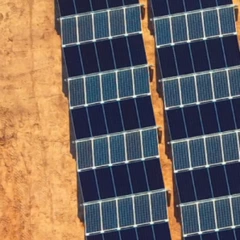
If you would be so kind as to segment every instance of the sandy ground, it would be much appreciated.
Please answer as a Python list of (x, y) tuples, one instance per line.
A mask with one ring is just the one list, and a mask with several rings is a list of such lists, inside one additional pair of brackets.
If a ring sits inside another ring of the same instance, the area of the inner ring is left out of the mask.
[[(83, 225), (78, 218), (76, 174), (76, 164), (70, 153), (68, 103), (62, 91), (61, 49), (59, 36), (56, 34), (54, 20), (54, 1), (40, 0), (1, 0), (0, 5), (0, 128), (0, 239), (5, 240), (84, 240), (84, 230)], [(156, 90), (156, 64), (154, 39), (149, 29), (150, 23), (148, 19), (147, 0), (140, 0), (146, 6), (145, 17), (143, 23), (144, 35), (149, 64), (153, 64), (153, 80), (151, 84), (152, 94), (157, 123), (161, 127), (162, 134), (161, 143), (159, 147), (161, 152), (161, 161), (166, 186), (170, 193), (170, 201), (169, 214), (172, 236), (173, 240), (181, 240), (181, 230), (178, 215), (178, 210), (173, 207), (176, 203), (173, 185), (172, 164), (168, 154), (169, 150), (166, 146), (166, 138), (164, 121), (163, 102)]]

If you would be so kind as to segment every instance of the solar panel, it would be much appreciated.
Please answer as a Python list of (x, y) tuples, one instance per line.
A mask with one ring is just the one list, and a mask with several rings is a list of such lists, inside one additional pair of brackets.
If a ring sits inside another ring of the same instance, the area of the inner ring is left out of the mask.
[(177, 1), (171, 0), (153, 0), (151, 1), (152, 5), (152, 8), (154, 17), (156, 17), (168, 15), (190, 11), (198, 10), (208, 8), (212, 8), (217, 6), (219, 7), (223, 5), (225, 5), (232, 4), (232, 0), (180, 0), (176, 2)]
[(109, 8), (120, 7), (127, 5), (138, 4), (139, 4), (139, 0), (81, 0), (81, 2), (80, 2), (76, 0), (68, 0), (70, 1), (62, 0), (58, 0), (60, 14), (62, 17), (72, 15), (101, 10)]
[(129, 163), (127, 162), (137, 161), (150, 158), (159, 157), (158, 148), (158, 137), (156, 128), (148, 128), (142, 129), (136, 131), (132, 131), (125, 133), (112, 134), (108, 136), (92, 138), (90, 139), (76, 142), (78, 169), (80, 171), (87, 169), (91, 169), (96, 168), (103, 166), (111, 166), (123, 163)]
[(107, 73), (88, 76), (83, 77), (71, 80), (68, 83), (69, 88), (69, 92), (70, 108), (81, 106), (86, 106), (98, 103), (102, 103), (119, 99), (134, 97), (139, 96), (150, 95), (149, 80), (149, 70), (148, 66), (141, 66), (139, 67), (135, 67), (122, 70), (112, 71)]
[(155, 191), (151, 192), (144, 193), (137, 195), (132, 195), (109, 200), (92, 203), (85, 204), (84, 208), (86, 223), (86, 235), (105, 233), (106, 232), (117, 229), (120, 230), (131, 227), (137, 227), (143, 224), (147, 224), (148, 225), (160, 222), (164, 223), (168, 221), (167, 211), (166, 206), (166, 191)]
[[(184, 14), (171, 15), (155, 19), (154, 23), (156, 35), (156, 43), (157, 47), (162, 47), (164, 46), (188, 41), (201, 40), (213, 37), (222, 36), (230, 34), (236, 34), (234, 6), (223, 6), (223, 7), (214, 9), (207, 9), (203, 11), (199, 12), (189, 12), (183, 15)], [(164, 34), (161, 33), (164, 31)]]
[(60, 22), (61, 24), (62, 39), (62, 43), (64, 47), (68, 45), (79, 44), (86, 42), (93, 42), (97, 40), (109, 39), (123, 35), (128, 35), (141, 32), (141, 10), (140, 5), (126, 8), (119, 8), (95, 12), (88, 13), (65, 18), (61, 18)]

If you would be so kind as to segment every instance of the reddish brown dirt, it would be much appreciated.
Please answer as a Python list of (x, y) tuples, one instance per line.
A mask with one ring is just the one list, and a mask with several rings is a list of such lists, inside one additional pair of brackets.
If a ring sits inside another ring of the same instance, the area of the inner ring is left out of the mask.
[[(54, 23), (54, 1), (38, 0), (2, 0), (0, 4), (0, 98), (0, 239), (5, 240), (84, 240), (84, 231), (83, 224), (78, 220), (77, 208), (76, 164), (70, 153), (68, 103), (62, 92), (61, 51), (60, 39), (55, 30)], [(162, 95), (158, 95), (156, 89), (156, 72), (155, 45), (153, 36), (150, 34), (147, 7), (147, 0), (140, 0), (145, 6), (145, 17), (143, 23), (144, 36), (149, 64), (153, 64), (153, 81), (151, 85), (153, 102), (157, 124), (161, 127), (162, 135), (160, 146), (161, 160), (166, 186), (170, 194), (170, 201), (169, 214), (171, 230), (173, 240), (181, 240), (181, 230), (180, 225), (177, 221), (178, 217), (173, 186), (172, 164), (166, 152), (170, 152), (165, 143), (166, 139)]]

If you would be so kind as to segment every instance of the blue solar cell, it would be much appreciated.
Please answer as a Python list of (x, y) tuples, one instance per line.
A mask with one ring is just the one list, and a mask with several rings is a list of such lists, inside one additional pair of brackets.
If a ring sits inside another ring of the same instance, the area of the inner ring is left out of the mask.
[(142, 139), (143, 151), (144, 157), (158, 156), (158, 138), (156, 129), (153, 130), (149, 130), (145, 131), (142, 132)]
[(172, 47), (163, 47), (165, 48), (161, 48), (157, 49), (159, 57), (161, 68), (161, 73), (163, 78), (171, 77), (172, 76), (176, 76), (177, 74), (177, 69), (175, 59), (174, 52)]
[(185, 3), (186, 11), (192, 11), (198, 9), (200, 9), (200, 4), (199, 0), (185, 0)]
[(66, 0), (58, 0), (60, 9), (60, 12), (61, 16), (65, 16), (75, 14), (75, 10), (73, 1), (71, 0), (70, 1)]
[(132, 198), (124, 198), (126, 199), (121, 199), (118, 201), (119, 219), (119, 224), (121, 227), (125, 226), (129, 226), (134, 224), (134, 220), (133, 205)]
[(168, 5), (166, 0), (153, 0), (151, 1), (152, 3), (153, 14), (156, 18), (157, 16), (161, 16), (168, 15), (169, 14)]
[(102, 202), (101, 206), (102, 210), (102, 217), (103, 229), (113, 229), (117, 228), (117, 217), (116, 219), (117, 211), (116, 202), (114, 201), (110, 201), (108, 202)]
[(149, 69), (148, 67), (144, 67), (142, 68), (138, 68), (134, 69), (133, 76), (134, 74), (134, 79), (135, 95), (146, 94), (144, 93), (149, 93)]
[(116, 66), (118, 68), (122, 68), (127, 67), (131, 65), (130, 62), (129, 50), (128, 49), (127, 38), (123, 37), (125, 38), (117, 38), (112, 40), (113, 49), (115, 58)]
[(109, 35), (109, 26), (108, 21), (109, 23), (108, 17), (108, 13), (106, 12), (102, 12), (94, 14), (94, 19), (95, 33), (95, 37), (96, 39), (108, 37)]
[(162, 223), (158, 224), (154, 224), (153, 226), (153, 229), (155, 237), (155, 240), (162, 240), (162, 239), (166, 240), (170, 240), (171, 238), (170, 232), (169, 225), (168, 223)]
[[(185, 16), (177, 16), (179, 17), (174, 17), (170, 20), (172, 20), (172, 28), (173, 42), (177, 42), (186, 41), (187, 39), (187, 29)], [(162, 34), (161, 32), (160, 34)], [(164, 33), (163, 35), (165, 35)]]
[(219, 35), (219, 22), (218, 15), (217, 11), (206, 11), (204, 12), (203, 13), (204, 21), (205, 31), (206, 37), (212, 36), (216, 36)]
[(125, 24), (124, 13), (121, 8), (120, 10), (112, 11), (110, 13), (110, 22), (111, 34), (112, 36), (121, 35), (125, 33)]
[(79, 173), (81, 185), (81, 189), (83, 194), (83, 197), (85, 202), (97, 200), (99, 199), (98, 190), (95, 175), (94, 171), (84, 171), (86, 172), (81, 172)]
[(106, 0), (91, 0), (92, 10), (94, 11), (98, 10), (105, 9), (107, 8), (107, 4)]
[(126, 165), (118, 165), (120, 166), (115, 166), (112, 168), (115, 185), (117, 196), (127, 195), (132, 193), (129, 179), (129, 175), (128, 170)]
[(218, 228), (228, 227), (232, 226), (233, 222), (232, 224), (231, 209), (229, 199), (224, 199), (215, 202), (216, 215)]
[(223, 161), (222, 151), (221, 142), (220, 138), (218, 137), (211, 137), (206, 139), (206, 147), (208, 163), (211, 164), (219, 163)]
[(195, 72), (206, 71), (210, 69), (207, 52), (206, 47), (206, 45), (204, 41), (200, 41), (196, 42), (190, 43), (190, 45), (192, 56)]
[(235, 184), (240, 182), (240, 165), (239, 163), (236, 163), (232, 164), (226, 165), (226, 171), (228, 180), (228, 184), (229, 188), (231, 194), (235, 194), (240, 193), (240, 184)]
[(188, 150), (188, 146), (187, 142), (178, 142), (180, 143), (173, 144), (172, 148), (175, 170), (182, 169), (190, 168), (190, 163)]
[(112, 239), (116, 240), (120, 240), (119, 232), (108, 232), (110, 233), (105, 233), (104, 236), (104, 240), (114, 240)]
[[(236, 225), (240, 225), (240, 200), (239, 196), (237, 197), (233, 197), (232, 200), (232, 206), (233, 212), (234, 224)], [(239, 239), (238, 237), (237, 239)], [(237, 235), (237, 232), (236, 233)]]
[(188, 137), (191, 137), (201, 135), (203, 134), (201, 122), (198, 106), (194, 106), (192, 107), (183, 108), (183, 109), (185, 120), (187, 131)]
[[(189, 37), (190, 39), (194, 39), (203, 38), (204, 34), (203, 33), (203, 27), (201, 13), (193, 13), (195, 14), (190, 14), (187, 16), (188, 24)], [(195, 2), (192, 0), (188, 1), (191, 2)]]
[(128, 99), (130, 100), (121, 101), (120, 103), (124, 125), (125, 130), (129, 130), (139, 128), (139, 124), (138, 120), (137, 111), (135, 103), (133, 99)]
[(212, 77), (213, 79), (213, 83), (215, 98), (221, 98), (228, 97), (229, 95), (228, 86), (228, 82), (227, 73), (225, 71), (221, 72), (213, 73)]
[(203, 101), (213, 99), (213, 94), (211, 82), (211, 78), (210, 74), (203, 74), (205, 75), (201, 75), (197, 76), (197, 83), (198, 95), (198, 99), (199, 101)]
[(96, 174), (98, 185), (100, 197), (101, 199), (114, 197), (115, 195), (114, 186), (113, 182), (112, 175), (110, 168), (101, 168), (96, 170)]
[(131, 55), (132, 66), (133, 65), (140, 65), (145, 64), (147, 63), (145, 50), (144, 47), (143, 38), (141, 34), (137, 34), (139, 35), (133, 35), (128, 37), (128, 43)]
[[(170, 20), (167, 18), (163, 18), (165, 19), (160, 19), (155, 21), (155, 26), (156, 30), (155, 33), (156, 37), (157, 45), (161, 45), (171, 43), (171, 29)], [(165, 32), (164, 33), (164, 34), (161, 33)]]
[(227, 73), (229, 73), (229, 78), (231, 93), (232, 96), (240, 95), (240, 80), (239, 82), (240, 74), (240, 70), (238, 69), (233, 69), (235, 70), (231, 70)]
[(69, 90), (70, 106), (76, 106), (85, 104), (85, 97), (84, 84), (84, 80), (82, 79), (76, 79), (78, 80), (70, 81), (69, 82)]
[(180, 93), (179, 86), (177, 78), (176, 80), (166, 81), (163, 82), (164, 90), (165, 99), (165, 103), (166, 107), (175, 106), (180, 105)]
[(146, 226), (138, 228), (137, 227), (138, 240), (154, 239), (152, 228), (152, 226)]
[(87, 99), (87, 103), (93, 103), (101, 101), (101, 91), (99, 77), (97, 76), (94, 76), (86, 78), (85, 85), (86, 85), (86, 89), (85, 91)]
[(164, 188), (164, 183), (162, 174), (160, 164), (160, 160), (158, 159), (152, 159), (154, 160), (149, 160), (145, 161), (145, 168), (146, 170), (148, 183), (149, 189), (154, 190), (160, 189)]
[(196, 194), (198, 200), (202, 200), (204, 199), (211, 198), (212, 196), (210, 181), (208, 173), (208, 169), (199, 169), (201, 170), (197, 170), (193, 171), (193, 176), (195, 188)]
[(94, 142), (94, 161), (96, 166), (98, 166), (105, 165), (109, 163), (109, 158), (108, 143), (107, 138), (102, 138), (100, 139), (96, 139)]
[(86, 225), (86, 231), (87, 233), (92, 232), (96, 232), (100, 230), (101, 228), (101, 222), (100, 209), (99, 204), (91, 204), (93, 205), (89, 205), (85, 206), (85, 213), (86, 217), (85, 221)]
[(176, 109), (172, 110), (168, 110), (167, 112), (167, 116), (170, 129), (171, 136), (172, 140), (184, 138), (188, 137), (186, 135), (186, 134), (184, 121), (182, 111), (181, 109)]
[(77, 143), (77, 152), (78, 168), (84, 168), (91, 167), (93, 164), (93, 157), (91, 141), (83, 141), (85, 142), (81, 142)]
[(122, 230), (121, 233), (121, 237), (122, 239), (126, 239), (137, 240), (136, 231), (135, 229), (128, 229), (126, 230)]
[(132, 132), (134, 133), (127, 134), (126, 137), (126, 143), (127, 155), (127, 159), (131, 160), (134, 159), (141, 159), (142, 157), (141, 140), (140, 133), (138, 132)]
[(235, 133), (231, 134), (224, 135), (222, 136), (222, 140), (224, 155), (224, 159), (226, 162), (229, 161), (235, 160), (239, 159), (238, 140), (237, 137)]
[(217, 4), (216, 0), (201, 0), (201, 2), (202, 8), (206, 8), (213, 7), (217, 6)]
[(224, 231), (220, 231), (219, 234), (219, 240), (223, 240), (227, 239), (228, 240), (233, 240), (237, 239), (235, 238), (233, 230), (226, 230)]
[[(104, 115), (103, 110), (103, 106), (101, 105), (97, 105), (88, 108), (88, 114), (91, 127), (92, 135), (95, 136), (107, 134), (106, 124)], [(81, 125), (78, 127), (82, 127)]]
[[(225, 9), (220, 9), (219, 12), (220, 19), (221, 25), (221, 30), (222, 34), (231, 33), (235, 32), (236, 31), (235, 22), (235, 17), (233, 8), (223, 8)], [(228, 0), (231, 1), (233, 0)]]
[(240, 128), (240, 98), (236, 98), (238, 99), (233, 99), (232, 102), (233, 107), (235, 116), (235, 120), (236, 122), (237, 128)]
[[(98, 56), (98, 61), (100, 66), (100, 70), (103, 71), (105, 71), (110, 70), (115, 68), (111, 44), (110, 41), (99, 41), (101, 42), (97, 42), (96, 45)], [(87, 57), (89, 56), (87, 55), (86, 55)]]
[[(181, 173), (176, 173), (176, 177), (179, 194), (180, 199), (181, 203), (193, 201), (196, 201), (195, 193), (194, 188), (192, 176), (191, 172), (179, 172)], [(186, 184), (187, 183), (189, 184)]]
[(198, 218), (198, 214), (196, 205), (192, 205), (188, 206), (185, 206), (181, 208), (182, 212), (183, 226), (183, 232), (186, 234), (190, 233), (194, 233), (199, 232), (199, 229), (200, 227), (197, 220)]
[(200, 111), (203, 125), (204, 133), (206, 134), (215, 133), (219, 131), (219, 129), (217, 119), (216, 112), (214, 104), (210, 103), (209, 104), (205, 104), (198, 106), (200, 107)]
[(68, 44), (77, 42), (77, 27), (76, 18), (68, 18), (66, 19), (62, 19), (61, 23), (62, 27), (61, 33), (62, 39), (63, 44)]
[(153, 209), (152, 214), (152, 220), (155, 221), (164, 220), (168, 218), (167, 213), (167, 209), (166, 192), (160, 192), (151, 195), (151, 208)]
[(234, 118), (232, 110), (231, 103), (230, 101), (219, 101), (221, 102), (217, 102), (216, 104), (218, 115), (219, 122), (221, 130), (222, 131), (226, 131), (235, 129), (235, 127)]
[(216, 166), (218, 167), (213, 167), (209, 169), (210, 176), (211, 180), (212, 188), (214, 197), (218, 197), (222, 196), (227, 195), (229, 194), (227, 182), (226, 176), (224, 168), (224, 166)]
[(133, 96), (133, 87), (132, 74), (131, 70), (127, 70), (129, 71), (122, 71), (118, 73), (118, 86), (119, 96), (120, 98), (129, 96)]
[(193, 67), (190, 52), (189, 45), (187, 44), (183, 44), (179, 45), (176, 45), (174, 49), (175, 49), (175, 53), (177, 62), (178, 70), (179, 75), (191, 73), (193, 72)]
[(142, 192), (147, 191), (148, 191), (147, 181), (144, 167), (143, 162), (135, 162), (137, 163), (129, 164), (129, 173), (131, 181), (133, 192), (134, 193)]
[(191, 166), (194, 167), (202, 166), (206, 165), (206, 161), (205, 150), (204, 143), (203, 139), (198, 139), (189, 142), (189, 146), (191, 159)]
[(92, 15), (83, 15), (85, 16), (80, 16), (77, 21), (78, 21), (78, 26), (79, 40), (80, 42), (84, 41), (88, 41), (93, 39), (93, 24)]
[(222, 43), (220, 38), (216, 39), (210, 39), (206, 42), (207, 44), (208, 51), (211, 67), (213, 69), (222, 68), (226, 67), (225, 59), (223, 49)]
[(147, 97), (143, 98), (137, 98), (136, 101), (138, 112), (139, 119), (140, 121), (140, 125), (142, 128), (150, 126), (154, 126), (156, 125), (154, 117), (153, 106), (150, 97)]
[(139, 196), (135, 197), (134, 202), (135, 211), (136, 221), (137, 224), (141, 224), (143, 223), (150, 222), (151, 220), (150, 214), (149, 199), (148, 195), (141, 195), (143, 196)]
[(225, 54), (227, 65), (228, 67), (238, 65), (240, 64), (240, 57), (238, 41), (237, 36), (233, 35), (235, 36), (229, 36), (225, 37), (222, 39), (224, 47)]
[(117, 89), (116, 78), (115, 73), (108, 73), (110, 74), (106, 74), (102, 75), (102, 88), (103, 100), (107, 100), (116, 99), (117, 97)]
[(89, 44), (84, 44), (80, 45), (81, 55), (85, 57), (82, 58), (83, 61), (84, 71), (85, 74), (95, 73), (93, 72), (98, 72), (99, 70), (98, 62), (97, 58), (96, 51), (94, 43), (87, 43)]
[(123, 135), (120, 135), (116, 136), (112, 136), (110, 139), (110, 144), (111, 158), (111, 162), (114, 163), (121, 162), (125, 160), (125, 152), (124, 137)]
[(182, 104), (186, 104), (195, 102), (197, 101), (196, 94), (196, 90), (195, 84), (194, 77), (185, 77), (187, 78), (182, 78), (180, 82), (181, 86)]
[(179, 1), (171, 0), (167, 0), (170, 11), (171, 14), (183, 12), (185, 11), (184, 9), (184, 5), (183, 0), (177, 0)]
[(78, 46), (72, 46), (74, 47), (69, 47), (63, 48), (66, 64), (68, 73), (68, 77), (71, 77), (81, 75), (83, 74), (82, 63), (80, 58)]
[(105, 114), (108, 130), (109, 133), (119, 132), (123, 131), (123, 124), (121, 119), (121, 115), (119, 105), (115, 102), (113, 103), (109, 103), (104, 105), (104, 108)]
[(86, 138), (91, 136), (90, 128), (88, 118), (87, 112), (86, 108), (78, 108), (80, 109), (75, 109), (71, 110), (72, 117), (75, 133), (76, 139)]
[(206, 202), (199, 204), (199, 214), (201, 229), (202, 231), (206, 231), (211, 229), (215, 229), (216, 227), (214, 212), (214, 207), (212, 202)]
[(90, 12), (91, 10), (91, 4), (89, 0), (81, 0), (81, 2), (79, 1), (74, 0), (74, 3), (76, 7), (77, 11), (77, 13), (81, 13)]

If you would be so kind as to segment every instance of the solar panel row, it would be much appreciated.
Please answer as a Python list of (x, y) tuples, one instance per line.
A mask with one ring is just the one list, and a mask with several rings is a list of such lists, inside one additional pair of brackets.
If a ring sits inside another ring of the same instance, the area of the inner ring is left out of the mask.
[(112, 135), (96, 138), (81, 141), (76, 143), (78, 166), (78, 171), (105, 166), (110, 166), (117, 165), (123, 163), (127, 163), (135, 161), (140, 161), (151, 158), (158, 157), (158, 137), (156, 128), (142, 129), (125, 133), (120, 133)]
[(61, 16), (61, 30), (63, 54), (67, 70), (68, 90), (69, 102), (75, 139), (79, 186), (83, 201), (86, 239), (93, 240), (124, 240), (128, 239), (145, 240), (171, 239), (168, 223), (166, 191), (164, 187), (158, 151), (158, 137), (149, 88), (149, 73), (141, 30), (141, 9), (137, 0), (90, 0), (72, 1), (59, 0)]
[(133, 195), (121, 198), (104, 201), (88, 204), (84, 206), (84, 210), (87, 217), (86, 220), (86, 231), (87, 235), (94, 234), (98, 234), (107, 231), (131, 227), (140, 225), (148, 223), (161, 222), (167, 221), (166, 200), (166, 191), (158, 191), (156, 192), (150, 192), (138, 195)]
[(163, 85), (165, 96), (165, 103), (166, 109), (189, 105), (192, 104), (199, 104), (218, 100), (237, 97), (240, 95), (240, 84), (239, 80), (240, 76), (240, 68), (229, 68), (227, 69), (202, 73), (201, 74), (187, 75), (182, 77), (170, 79), (163, 80)]
[(151, 0), (152, 4), (153, 12), (154, 17), (169, 15), (191, 11), (198, 10), (206, 8), (210, 8), (223, 5), (232, 4), (232, 0), (177, 0), (179, 1), (171, 0)]
[[(162, 17), (158, 19), (155, 19), (155, 23), (156, 41), (157, 47), (183, 42), (209, 38), (227, 34), (234, 34), (236, 31), (234, 19), (234, 10), (233, 6), (224, 7), (213, 9), (207, 9), (203, 11), (199, 12), (190, 12), (185, 14)], [(164, 31), (164, 34), (161, 33)]]
[(167, 116), (171, 138), (175, 175), (179, 196), (184, 239), (193, 240), (236, 240), (239, 236), (239, 230), (234, 228), (240, 224), (239, 192), (240, 172), (239, 132), (235, 129), (240, 129), (239, 120), (240, 113), (239, 108), (240, 94), (238, 84), (239, 78), (237, 78), (240, 61), (239, 47), (236, 35), (234, 8), (231, 1), (225, 0), (212, 0), (208, 1), (202, 0), (183, 0), (179, 1), (167, 0), (152, 0), (157, 48), (162, 76)]
[(141, 10), (140, 6), (132, 6), (134, 7), (112, 9), (99, 12), (88, 13), (83, 15), (75, 16), (68, 18), (61, 18), (62, 38), (62, 42), (63, 46), (70, 44), (79, 44), (85, 42), (94, 41), (107, 38), (111, 38), (116, 37), (122, 35), (126, 35), (141, 32)]

